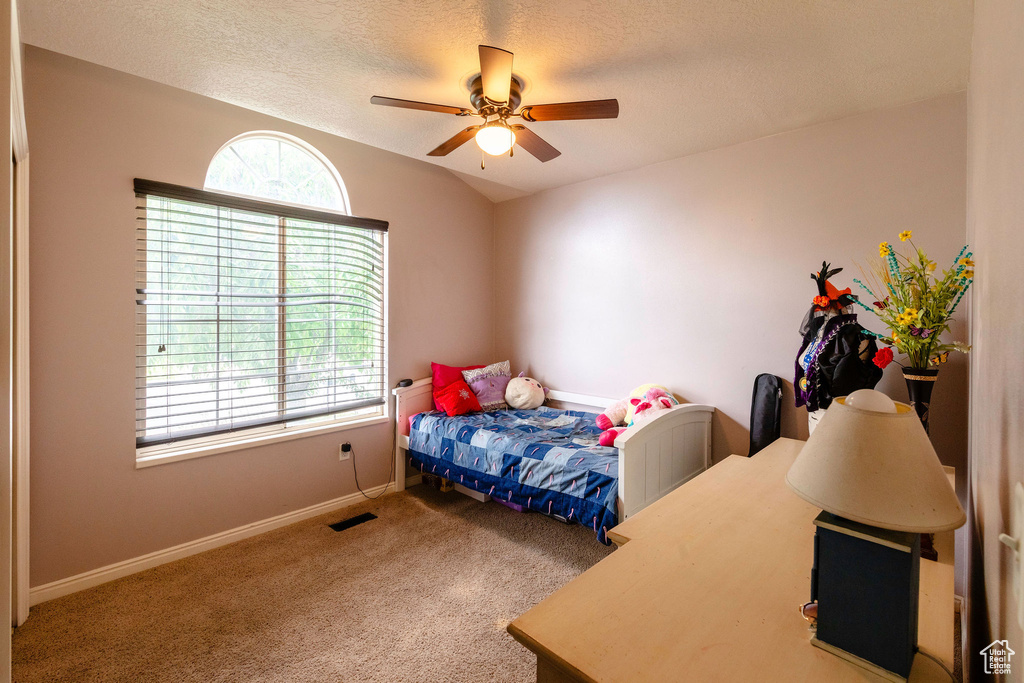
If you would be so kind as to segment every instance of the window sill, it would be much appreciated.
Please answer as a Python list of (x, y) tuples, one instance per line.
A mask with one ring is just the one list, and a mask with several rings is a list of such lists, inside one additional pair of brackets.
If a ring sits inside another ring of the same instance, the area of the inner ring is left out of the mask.
[(186, 460), (251, 448), (313, 436), (382, 424), (391, 421), (388, 415), (377, 415), (344, 422), (312, 426), (304, 428), (296, 428), (271, 434), (260, 434), (216, 444), (183, 445), (178, 449), (162, 451), (148, 455), (137, 451), (135, 469), (141, 469)]

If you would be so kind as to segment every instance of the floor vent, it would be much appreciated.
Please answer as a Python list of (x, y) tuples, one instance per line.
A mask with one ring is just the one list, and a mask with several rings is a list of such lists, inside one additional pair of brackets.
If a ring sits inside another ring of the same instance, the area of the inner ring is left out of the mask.
[(364, 523), (377, 518), (377, 516), (371, 513), (365, 513), (334, 523), (329, 525), (333, 530), (339, 532), (360, 524)]

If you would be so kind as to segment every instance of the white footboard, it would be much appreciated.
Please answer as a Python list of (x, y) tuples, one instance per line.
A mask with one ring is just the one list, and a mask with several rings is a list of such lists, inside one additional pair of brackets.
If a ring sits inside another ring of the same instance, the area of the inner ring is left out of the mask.
[[(619, 450), (618, 476), (619, 482), (618, 517), (621, 522), (708, 468), (711, 456), (711, 419), (715, 409), (708, 405), (682, 404), (663, 414), (649, 423), (620, 435), (614, 444)], [(409, 418), (420, 412), (433, 409), (431, 378), (416, 380), (410, 387), (395, 389), (396, 403), (396, 437), (395, 441), (396, 491), (402, 491), (406, 485), (406, 452), (408, 448)], [(548, 393), (549, 403), (562, 407), (583, 408), (599, 413), (614, 401), (610, 399), (556, 391)], [(457, 490), (479, 499), (484, 498), (481, 494), (456, 485)]]
[(616, 439), (615, 445), (619, 450), (618, 476), (619, 480), (619, 523), (709, 468), (711, 456), (711, 420), (714, 410), (712, 406), (696, 404), (680, 404), (641, 427), (627, 431)]
[(411, 386), (397, 388), (393, 390), (396, 400), (395, 451), (393, 455), (395, 459), (395, 491), (403, 491), (406, 486), (406, 453), (409, 445), (409, 421), (411, 417), (421, 412), (432, 410), (434, 406), (432, 396), (432, 379), (428, 378), (416, 380)]

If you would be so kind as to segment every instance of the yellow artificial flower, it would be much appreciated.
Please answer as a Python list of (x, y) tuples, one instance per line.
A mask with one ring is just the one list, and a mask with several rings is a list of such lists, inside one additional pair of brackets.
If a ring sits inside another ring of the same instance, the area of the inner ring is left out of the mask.
[(899, 239), (904, 242), (912, 238), (912, 231), (906, 230), (899, 233)]
[(970, 279), (974, 277), (974, 270), (972, 269), (967, 269), (962, 274), (964, 278)]
[(936, 270), (936, 263), (930, 260), (925, 267), (925, 272), (930, 275)]
[(894, 345), (899, 344), (900, 340), (897, 334), (894, 332), (891, 337)]
[(881, 258), (884, 258), (888, 256), (890, 246), (888, 242), (883, 241), (879, 245), (879, 253)]
[(975, 264), (971, 258), (964, 257), (959, 260), (958, 264), (969, 268), (973, 268)]
[(894, 322), (898, 325), (908, 325), (915, 322), (918, 322), (923, 314), (923, 311), (918, 311), (917, 309), (909, 308), (902, 311), (895, 317)]

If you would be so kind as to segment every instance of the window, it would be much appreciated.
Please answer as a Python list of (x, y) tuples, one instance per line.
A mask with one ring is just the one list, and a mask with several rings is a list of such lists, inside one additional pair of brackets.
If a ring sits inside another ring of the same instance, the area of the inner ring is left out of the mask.
[(309, 427), (309, 420), (340, 420), (383, 414), (385, 401), (384, 253), (387, 223), (348, 215), (344, 188), (334, 168), (318, 153), (297, 140), (276, 134), (258, 133), (234, 139), (218, 153), (209, 167), (207, 191), (137, 179), (137, 385), (136, 438), (139, 449), (182, 447), (181, 440), (201, 437), (213, 444), (253, 436), (250, 430), (275, 431)]
[(338, 173), (326, 158), (297, 139), (279, 133), (248, 133), (231, 140), (216, 154), (209, 167), (205, 184), (206, 189), (219, 191), (271, 201), (349, 213), (343, 185)]

